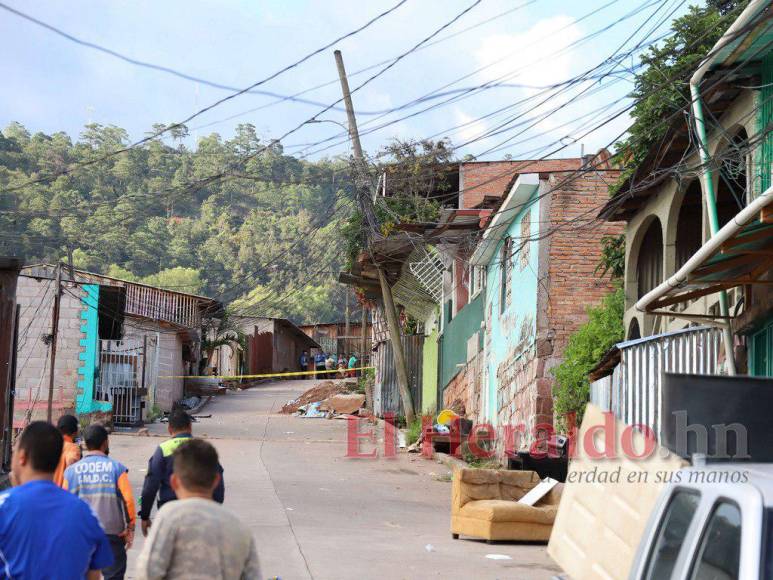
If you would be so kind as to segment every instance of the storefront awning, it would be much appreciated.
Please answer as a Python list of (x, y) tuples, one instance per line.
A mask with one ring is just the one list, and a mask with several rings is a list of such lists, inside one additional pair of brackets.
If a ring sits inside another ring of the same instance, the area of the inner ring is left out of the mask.
[(635, 307), (643, 312), (688, 318), (704, 318), (723, 319), (718, 315), (691, 315), (660, 310), (673, 305), (738, 286), (757, 285), (773, 285), (769, 274), (773, 266), (773, 187), (754, 200), (710, 239), (671, 277), (641, 298)]

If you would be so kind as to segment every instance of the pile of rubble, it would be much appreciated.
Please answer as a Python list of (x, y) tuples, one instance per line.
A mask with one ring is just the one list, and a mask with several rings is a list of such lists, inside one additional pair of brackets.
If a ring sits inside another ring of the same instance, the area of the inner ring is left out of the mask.
[(365, 395), (354, 392), (358, 384), (354, 381), (338, 382), (326, 381), (308, 390), (295, 400), (288, 401), (282, 408), (280, 412), (284, 414), (294, 414), (308, 418), (317, 417), (326, 417), (331, 418), (335, 416), (355, 415), (360, 413), (365, 402)]

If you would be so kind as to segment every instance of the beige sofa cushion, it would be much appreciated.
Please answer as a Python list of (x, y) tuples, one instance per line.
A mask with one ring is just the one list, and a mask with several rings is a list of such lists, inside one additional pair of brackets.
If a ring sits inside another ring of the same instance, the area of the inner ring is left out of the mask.
[(459, 477), (461, 481), (460, 492), (461, 490), (460, 507), (463, 506), (470, 501), (492, 499), (501, 499), (500, 490), (500, 481), (499, 472), (495, 470), (475, 469), (470, 469), (466, 468), (460, 470)]
[(468, 502), (460, 511), (461, 516), (493, 522), (516, 522), (546, 524), (552, 524), (555, 518), (557, 508), (553, 506), (533, 507), (509, 500), (478, 500)]
[(500, 485), (500, 498), (504, 500), (509, 500), (518, 501), (529, 491), (539, 483), (540, 479), (537, 473), (532, 471), (499, 471)]

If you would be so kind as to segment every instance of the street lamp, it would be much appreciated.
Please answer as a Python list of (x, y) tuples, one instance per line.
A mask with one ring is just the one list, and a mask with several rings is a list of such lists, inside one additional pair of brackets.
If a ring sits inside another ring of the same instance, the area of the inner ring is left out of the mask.
[(336, 121), (329, 119), (312, 119), (305, 122), (305, 124), (313, 124), (324, 123), (326, 122), (335, 124), (344, 129), (348, 135), (349, 131), (348, 127)]

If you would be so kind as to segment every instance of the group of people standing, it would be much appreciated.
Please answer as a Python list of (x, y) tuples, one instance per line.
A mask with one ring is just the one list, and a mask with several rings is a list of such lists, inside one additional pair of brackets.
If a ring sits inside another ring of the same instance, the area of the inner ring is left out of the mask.
[(313, 364), (314, 376), (315, 379), (326, 378), (338, 378), (355, 377), (358, 359), (354, 353), (350, 354), (348, 358), (343, 354), (336, 356), (335, 354), (319, 351), (311, 357), (305, 349), (299, 359), (300, 370), (304, 371), (311, 370), (309, 365)]
[[(261, 578), (256, 549), (251, 532), (236, 516), (220, 505), (224, 500), (223, 470), (216, 450), (210, 443), (193, 437), (191, 416), (181, 410), (174, 410), (169, 417), (168, 429), (170, 437), (159, 445), (150, 459), (138, 511), (125, 466), (110, 456), (109, 433), (103, 425), (93, 424), (85, 428), (81, 438), (85, 453), (76, 441), (79, 433), (79, 421), (72, 415), (61, 416), (56, 426), (44, 421), (31, 422), (16, 438), (12, 459), (12, 488), (0, 494), (0, 577), (16, 579), (124, 579), (127, 565), (126, 553), (134, 543), (136, 519), (139, 511), (142, 535), (147, 537), (138, 559), (136, 577), (140, 579), (226, 578), (241, 579)], [(154, 520), (150, 517), (154, 502), (159, 507)]]

